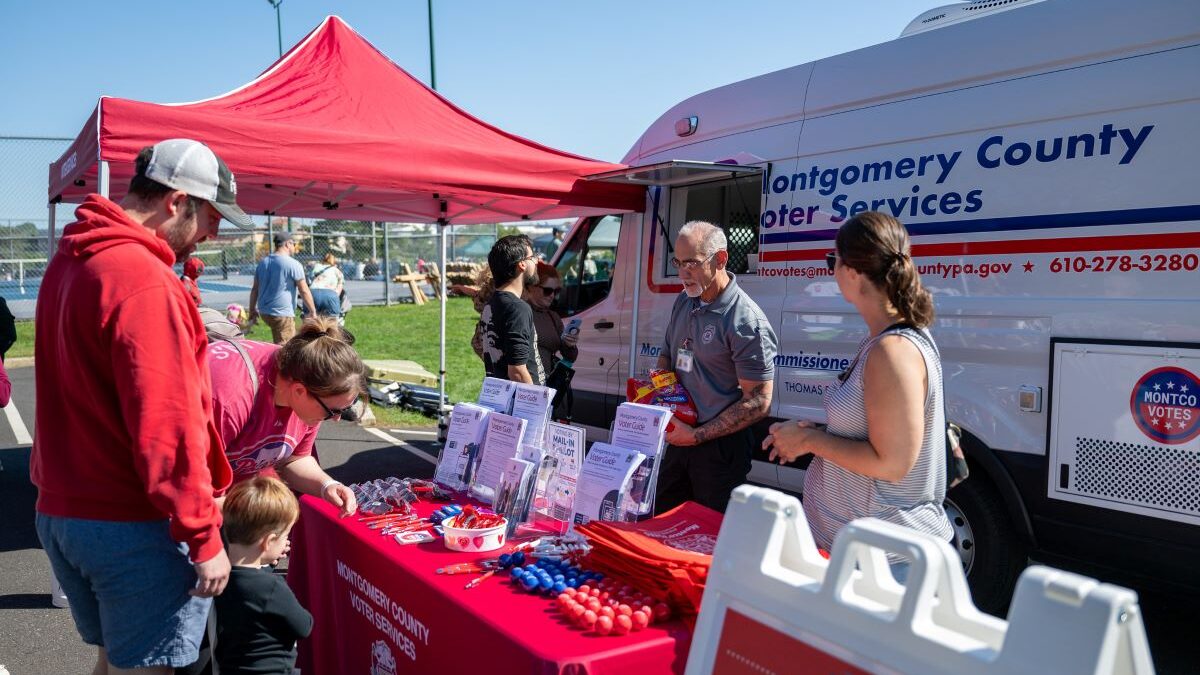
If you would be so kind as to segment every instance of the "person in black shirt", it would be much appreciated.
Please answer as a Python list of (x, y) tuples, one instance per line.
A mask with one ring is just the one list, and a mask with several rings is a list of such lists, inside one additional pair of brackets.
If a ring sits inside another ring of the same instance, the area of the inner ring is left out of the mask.
[(509, 235), (498, 240), (489, 252), (488, 261), (494, 281), (494, 292), (481, 314), (484, 331), (483, 358), (487, 375), (512, 381), (542, 385), (545, 381), (545, 371), (537, 349), (537, 337), (531, 308), (522, 298), (525, 288), (537, 282), (537, 255), (533, 252), (531, 240), (526, 235)]
[(313, 617), (298, 601), (281, 576), (274, 574), (269, 565), (279, 560), (288, 550), (288, 536), (298, 516), (298, 505), (292, 492), (278, 479), (260, 476), (237, 484), (228, 493), (223, 506), (224, 530), (233, 567), (226, 590), (215, 599), (217, 629), (215, 660), (222, 675), (291, 675), (296, 657), (296, 640), (309, 636), (313, 626)]

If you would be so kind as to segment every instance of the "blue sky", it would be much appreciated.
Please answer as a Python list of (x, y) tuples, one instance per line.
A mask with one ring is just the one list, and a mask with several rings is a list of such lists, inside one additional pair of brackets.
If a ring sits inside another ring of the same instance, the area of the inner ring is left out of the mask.
[[(745, 78), (893, 39), (920, 12), (946, 3), (935, 0), (861, 0), (857, 2), (714, 2), (523, 0), (433, 0), (438, 90), (467, 111), (504, 129), (554, 147), (603, 160), (618, 161), (647, 126), (671, 105), (690, 95)], [(102, 94), (163, 103), (195, 100), (223, 93), (255, 77), (277, 58), (275, 12), (266, 0), (151, 0), (22, 2), (6, 0), (1, 5), (6, 30), (0, 44), (0, 89), (6, 96), (0, 111), (0, 135), (75, 136)], [(283, 0), (281, 8), (284, 51), (330, 14), (338, 15), (402, 67), (428, 84), (429, 64), (425, 0), (365, 1)], [(11, 171), (0, 166), (0, 180), (12, 185)], [(0, 220), (8, 201), (0, 187)]]

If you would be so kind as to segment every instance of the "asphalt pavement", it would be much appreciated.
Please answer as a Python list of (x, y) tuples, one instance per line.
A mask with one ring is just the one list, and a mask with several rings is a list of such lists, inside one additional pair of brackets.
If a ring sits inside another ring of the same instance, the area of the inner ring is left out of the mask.
[[(54, 608), (50, 605), (48, 563), (38, 541), (33, 522), (35, 491), (28, 478), (29, 439), (21, 430), (34, 431), (33, 368), (27, 363), (10, 362), (9, 373), (14, 385), (13, 403), (0, 418), (0, 513), (0, 662), (13, 675), (54, 675), (90, 672), (95, 656), (94, 649), (81, 644), (68, 610)], [(349, 423), (337, 422), (322, 424), (317, 446), (321, 463), (332, 476), (347, 483), (389, 476), (431, 477), (437, 454), (436, 434), (431, 430), (366, 429)], [(1200, 673), (1200, 652), (1195, 643), (1200, 624), (1196, 597), (1174, 596), (1141, 591), (1140, 599), (1155, 664), (1159, 674)], [(67, 405), (72, 392), (63, 392)]]

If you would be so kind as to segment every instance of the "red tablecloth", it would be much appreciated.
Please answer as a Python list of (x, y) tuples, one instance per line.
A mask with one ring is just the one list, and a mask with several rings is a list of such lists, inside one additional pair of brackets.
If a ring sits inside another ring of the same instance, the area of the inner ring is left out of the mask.
[[(471, 591), (463, 588), (475, 575), (436, 575), (436, 568), (473, 559), (494, 557), (501, 551), (471, 555), (447, 550), (441, 540), (419, 545), (399, 545), (353, 518), (338, 519), (335, 508), (309, 496), (301, 498), (301, 519), (294, 533), (287, 581), (301, 602), (316, 618), (312, 637), (301, 641), (298, 665), (305, 675), (485, 672), (489, 675), (557, 673), (612, 673), (646, 675), (683, 671), (692, 636), (681, 622), (668, 622), (623, 636), (598, 636), (581, 632), (560, 618), (551, 598), (517, 591), (500, 572)], [(420, 514), (429, 514), (437, 505), (421, 504)]]

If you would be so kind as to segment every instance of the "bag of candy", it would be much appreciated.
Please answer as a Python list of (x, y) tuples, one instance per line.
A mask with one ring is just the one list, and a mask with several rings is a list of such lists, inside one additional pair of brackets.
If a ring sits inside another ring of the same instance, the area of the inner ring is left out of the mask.
[(696, 425), (698, 413), (690, 395), (678, 380), (675, 372), (667, 370), (651, 370), (649, 379), (629, 378), (627, 382), (627, 401), (666, 407), (673, 411), (674, 417), (689, 425)]

